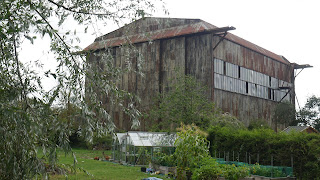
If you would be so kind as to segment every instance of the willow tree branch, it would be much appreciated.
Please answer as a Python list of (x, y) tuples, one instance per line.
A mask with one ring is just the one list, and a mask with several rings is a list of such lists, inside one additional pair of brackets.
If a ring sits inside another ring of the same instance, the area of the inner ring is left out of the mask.
[(62, 8), (68, 11), (79, 14), (91, 15), (100, 16), (111, 16), (113, 14), (115, 13), (93, 13), (82, 11), (77, 11), (69, 7), (67, 7), (61, 4), (57, 4), (59, 3), (52, 1), (54, 0), (47, 0), (51, 3), (55, 5), (60, 8)]
[[(69, 47), (64, 40), (55, 30), (52, 26), (42, 14), (35, 8), (36, 9), (34, 9), (37, 14), (42, 18), (52, 31), (55, 37), (59, 39), (63, 44), (66, 48), (69, 54), (73, 60), (74, 62), (75, 60), (73, 56), (72, 52), (71, 52)], [(29, 1), (31, 0), (27, 1), (30, 3), (31, 6), (33, 4)]]
[[(14, 58), (17, 68), (17, 72), (20, 83), (22, 87), (21, 96), (26, 103), (26, 105), (27, 105), (26, 88), (25, 84), (23, 82), (22, 77), (20, 71), (20, 66), (18, 56), (17, 49), (17, 45), (16, 38), (15, 34), (13, 34), (13, 38), (14, 54)], [(27, 109), (28, 106), (26, 106)]]

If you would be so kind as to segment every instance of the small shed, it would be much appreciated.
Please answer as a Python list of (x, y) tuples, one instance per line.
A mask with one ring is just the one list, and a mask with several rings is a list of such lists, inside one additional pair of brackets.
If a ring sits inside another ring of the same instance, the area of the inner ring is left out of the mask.
[(317, 130), (310, 126), (290, 126), (286, 128), (283, 131), (283, 132), (288, 133), (295, 131), (295, 132), (299, 132), (314, 133), (320, 133)]
[(113, 148), (112, 157), (113, 161), (125, 164), (136, 165), (147, 165), (147, 164), (161, 155), (165, 154), (169, 155), (173, 153), (175, 149), (174, 144), (176, 137), (176, 133), (160, 132), (147, 132), (133, 131), (129, 131), (125, 133), (117, 133), (113, 143)]

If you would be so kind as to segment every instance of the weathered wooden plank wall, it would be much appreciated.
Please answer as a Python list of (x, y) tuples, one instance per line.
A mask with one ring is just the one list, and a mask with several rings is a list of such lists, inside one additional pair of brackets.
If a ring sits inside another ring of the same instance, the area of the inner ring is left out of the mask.
[[(137, 104), (137, 106), (143, 113), (149, 111), (154, 102), (154, 98), (155, 98), (159, 91), (159, 85), (160, 63), (160, 41), (156, 41), (151, 44), (149, 43), (143, 43), (138, 46), (138, 50), (141, 55), (142, 60), (141, 69), (143, 76), (136, 72), (135, 76), (137, 79), (136, 87), (137, 89), (136, 94), (141, 100), (140, 104)], [(146, 127), (150, 126), (150, 122), (145, 119), (141, 119), (141, 130), (146, 130)]]
[(184, 74), (185, 66), (185, 37), (178, 37), (180, 38), (175, 38), (163, 40), (161, 40), (161, 72), (160, 76), (161, 82), (159, 82), (161, 87), (161, 92), (168, 92), (170, 87), (170, 83), (175, 83), (178, 76), (182, 74)]
[(213, 88), (212, 81), (212, 35), (210, 34), (205, 34), (207, 35), (203, 35), (191, 36), (186, 38), (186, 68), (185, 73), (188, 74), (193, 75), (198, 81), (202, 83), (202, 85), (207, 87), (208, 89), (207, 93), (206, 93), (209, 100), (211, 97), (211, 89)]

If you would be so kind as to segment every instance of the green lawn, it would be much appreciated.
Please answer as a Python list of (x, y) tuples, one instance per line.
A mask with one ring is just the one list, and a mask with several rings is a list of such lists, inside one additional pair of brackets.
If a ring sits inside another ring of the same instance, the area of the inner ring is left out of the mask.
[[(72, 173), (68, 174), (68, 179), (89, 179), (120, 180), (140, 180), (147, 177), (153, 177), (151, 176), (157, 177), (163, 179), (167, 179), (163, 176), (156, 176), (148, 174), (141, 172), (139, 167), (120, 165), (119, 164), (107, 161), (100, 161), (94, 160), (94, 157), (99, 156), (101, 160), (102, 156), (103, 158), (102, 152), (103, 151), (95, 150), (73, 149), (76, 155), (78, 162), (77, 168), (78, 166), (88, 171), (94, 177), (88, 175), (83, 172), (77, 171), (77, 173)], [(66, 164), (73, 165), (73, 159), (72, 155), (65, 156), (64, 152), (59, 152), (58, 155), (60, 164)], [(62, 175), (51, 175), (49, 179), (67, 179)], [(106, 156), (112, 153), (109, 151), (105, 151)]]

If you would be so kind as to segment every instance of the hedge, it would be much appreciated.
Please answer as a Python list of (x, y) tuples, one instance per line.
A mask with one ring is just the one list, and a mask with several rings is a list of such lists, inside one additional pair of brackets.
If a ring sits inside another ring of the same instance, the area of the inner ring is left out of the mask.
[(218, 152), (224, 156), (229, 153), (230, 160), (236, 159), (238, 161), (249, 162), (250, 157), (251, 164), (258, 163), (264, 165), (285, 166), (291, 167), (293, 164), (294, 174), (298, 179), (320, 179), (320, 135), (316, 134), (310, 134), (293, 132), (289, 134), (283, 133), (276, 133), (269, 129), (255, 129), (251, 131), (247, 130), (233, 130), (229, 128), (215, 126), (208, 129), (208, 139), (210, 142), (210, 152), (212, 156), (217, 156)]

